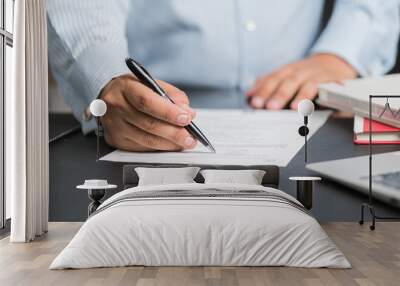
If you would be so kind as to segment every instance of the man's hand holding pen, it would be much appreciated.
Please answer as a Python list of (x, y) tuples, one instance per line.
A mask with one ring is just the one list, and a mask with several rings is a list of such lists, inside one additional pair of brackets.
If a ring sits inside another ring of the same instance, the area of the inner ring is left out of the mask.
[(189, 107), (189, 100), (185, 93), (177, 88), (163, 81), (156, 81), (173, 100), (175, 104), (158, 95), (131, 75), (123, 75), (112, 80), (104, 87), (99, 97), (107, 103), (107, 113), (101, 119), (103, 125), (106, 131), (105, 138), (108, 144), (120, 149), (132, 151), (148, 151), (161, 150), (170, 151), (195, 148), (197, 142), (189, 132), (183, 127), (188, 125), (195, 116), (195, 112)]

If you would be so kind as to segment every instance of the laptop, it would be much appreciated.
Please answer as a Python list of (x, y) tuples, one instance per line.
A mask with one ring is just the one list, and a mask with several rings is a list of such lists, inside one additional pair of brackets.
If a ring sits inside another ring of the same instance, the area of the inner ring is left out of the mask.
[[(368, 194), (369, 188), (369, 156), (363, 156), (357, 157), (321, 162), (308, 164), (306, 168), (316, 172), (324, 177), (338, 182), (348, 186), (355, 190)], [(373, 155), (372, 166), (372, 183), (373, 197), (395, 206), (400, 207), (400, 151), (394, 152)]]

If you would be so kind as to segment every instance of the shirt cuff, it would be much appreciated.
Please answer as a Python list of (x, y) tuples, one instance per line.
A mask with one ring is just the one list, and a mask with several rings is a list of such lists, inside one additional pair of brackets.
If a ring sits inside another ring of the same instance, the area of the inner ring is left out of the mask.
[(79, 94), (76, 95), (84, 99), (85, 105), (80, 106), (80, 110), (76, 110), (75, 114), (81, 114), (80, 119), (82, 126), (82, 130), (85, 134), (93, 130), (96, 126), (94, 118), (87, 116), (87, 108), (93, 100), (99, 96), (99, 94), (103, 88), (111, 79), (130, 72), (125, 63), (125, 59), (128, 55), (127, 51), (121, 53), (121, 46), (111, 43), (107, 43), (101, 45), (95, 46), (81, 53), (72, 66), (67, 79), (73, 86), (74, 90)]
[(341, 10), (336, 10), (332, 16), (327, 26), (318, 39), (310, 51), (311, 54), (320, 53), (328, 53), (336, 55), (340, 57), (346, 61), (357, 71), (359, 75), (364, 76), (370, 75), (374, 73), (375, 68), (367, 63), (371, 58), (371, 51), (365, 45), (369, 37), (371, 20), (369, 14), (361, 9), (348, 9), (345, 13)]

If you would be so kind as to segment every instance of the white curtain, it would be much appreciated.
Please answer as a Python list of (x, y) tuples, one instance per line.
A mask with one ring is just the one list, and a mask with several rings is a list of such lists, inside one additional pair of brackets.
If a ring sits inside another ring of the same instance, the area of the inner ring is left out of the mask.
[(13, 54), (14, 58), (13, 83), (13, 94), (6, 99), (6, 167), (6, 187), (11, 189), (11, 233), (10, 242), (28, 242), (48, 231), (48, 225), (48, 94), (47, 29), (45, 7), (45, 0), (16, 0), (15, 5), (14, 42)]

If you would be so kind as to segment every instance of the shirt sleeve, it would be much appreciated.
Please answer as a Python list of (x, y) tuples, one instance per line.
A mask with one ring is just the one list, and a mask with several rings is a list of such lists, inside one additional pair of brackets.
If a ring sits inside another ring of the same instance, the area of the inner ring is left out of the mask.
[(399, 23), (400, 5), (398, 0), (337, 0), (334, 9), (332, 16), (327, 26), (321, 34), (312, 48), (310, 53), (331, 53), (341, 57), (354, 67), (361, 76), (372, 76), (386, 73), (394, 65), (396, 57), (399, 32)]
[(82, 128), (85, 133), (93, 129), (95, 124), (84, 115), (89, 103), (98, 96), (100, 91), (112, 78), (128, 72), (124, 60), (128, 55), (128, 48), (126, 36), (126, 25), (130, 0), (48, 0), (47, 5), (49, 56), (50, 63), (53, 74), (57, 81), (61, 92), (66, 102), (70, 105), (75, 116), (82, 124)]

